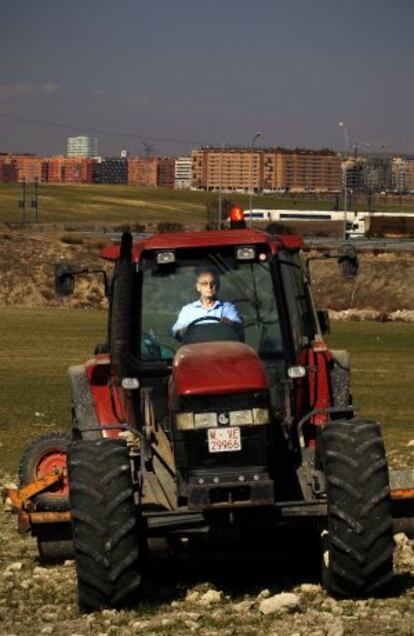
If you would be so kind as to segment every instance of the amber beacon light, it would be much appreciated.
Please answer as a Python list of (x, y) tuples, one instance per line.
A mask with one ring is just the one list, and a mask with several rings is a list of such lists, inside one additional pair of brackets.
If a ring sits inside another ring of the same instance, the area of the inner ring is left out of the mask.
[(241, 228), (245, 228), (246, 226), (244, 214), (244, 209), (239, 206), (234, 206), (230, 212), (230, 227), (233, 229)]

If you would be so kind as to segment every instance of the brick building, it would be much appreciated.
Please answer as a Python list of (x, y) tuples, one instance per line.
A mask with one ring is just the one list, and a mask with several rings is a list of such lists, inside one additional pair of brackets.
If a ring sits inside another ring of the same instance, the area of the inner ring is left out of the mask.
[(16, 163), (17, 173), (17, 181), (24, 181), (28, 183), (47, 181), (47, 163), (46, 159), (32, 155), (14, 155), (13, 157)]
[(199, 189), (233, 191), (247, 192), (251, 190), (258, 192), (263, 190), (268, 192), (283, 191), (303, 192), (336, 191), (341, 188), (341, 157), (331, 150), (318, 151), (302, 149), (289, 150), (281, 148), (260, 149), (240, 148), (200, 148), (192, 152), (192, 186)]
[(148, 187), (157, 187), (157, 158), (149, 158), (135, 157), (137, 158), (128, 159), (128, 185)]
[(192, 151), (192, 188), (216, 191), (220, 189), (227, 191), (249, 192), (251, 188), (256, 192), (262, 189), (263, 159), (263, 151), (257, 149), (252, 152), (247, 148), (214, 148), (206, 147)]
[(341, 158), (337, 153), (329, 150), (321, 150), (295, 149), (291, 150), (280, 148), (264, 150), (263, 189), (270, 191), (313, 192), (336, 191), (340, 190), (342, 177)]
[(16, 162), (14, 158), (7, 154), (2, 154), (0, 157), (0, 183), (9, 183), (16, 182), (18, 177), (17, 171), (17, 167)]
[(92, 183), (93, 179), (95, 160), (84, 158), (69, 158), (62, 155), (58, 155), (47, 160), (47, 180), (51, 183)]
[(175, 182), (175, 158), (169, 157), (157, 157), (157, 183), (158, 187), (165, 188), (174, 188)]

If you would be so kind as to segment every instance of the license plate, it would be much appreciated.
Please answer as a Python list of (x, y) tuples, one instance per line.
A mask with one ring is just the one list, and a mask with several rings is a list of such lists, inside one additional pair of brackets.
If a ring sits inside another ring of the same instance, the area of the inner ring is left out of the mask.
[(240, 427), (228, 427), (224, 428), (208, 428), (208, 447), (210, 453), (219, 452), (227, 452), (240, 451), (242, 447), (241, 442)]

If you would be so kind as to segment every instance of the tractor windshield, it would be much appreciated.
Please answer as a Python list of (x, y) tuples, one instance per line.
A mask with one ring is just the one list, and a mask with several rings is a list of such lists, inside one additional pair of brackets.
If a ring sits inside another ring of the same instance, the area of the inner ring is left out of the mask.
[[(189, 342), (212, 340), (242, 340), (256, 350), (261, 357), (270, 358), (280, 355), (283, 349), (279, 317), (272, 280), (270, 257), (264, 250), (251, 260), (236, 260), (233, 247), (231, 250), (199, 250), (188, 255), (188, 250), (176, 250), (174, 263), (157, 264), (154, 258), (144, 258), (140, 265), (142, 284), (140, 358), (146, 360), (170, 360), (184, 340), (176, 332), (177, 320), (183, 307), (200, 301), (200, 287), (197, 288), (201, 273), (209, 272), (217, 282), (215, 296), (226, 309), (225, 315), (232, 319), (232, 327), (221, 323), (217, 317), (210, 320), (198, 318), (199, 313), (191, 307), (183, 314), (184, 325), (190, 322), (203, 323), (203, 329), (193, 330)], [(205, 329), (205, 321), (211, 323), (211, 328)], [(234, 324), (235, 315), (242, 321)]]

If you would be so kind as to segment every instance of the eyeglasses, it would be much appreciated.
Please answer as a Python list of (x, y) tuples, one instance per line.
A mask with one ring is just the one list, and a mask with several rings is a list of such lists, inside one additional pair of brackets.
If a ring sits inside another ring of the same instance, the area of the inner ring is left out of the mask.
[(199, 281), (199, 285), (204, 287), (207, 286), (211, 287), (212, 288), (217, 287), (217, 283), (214, 281)]

